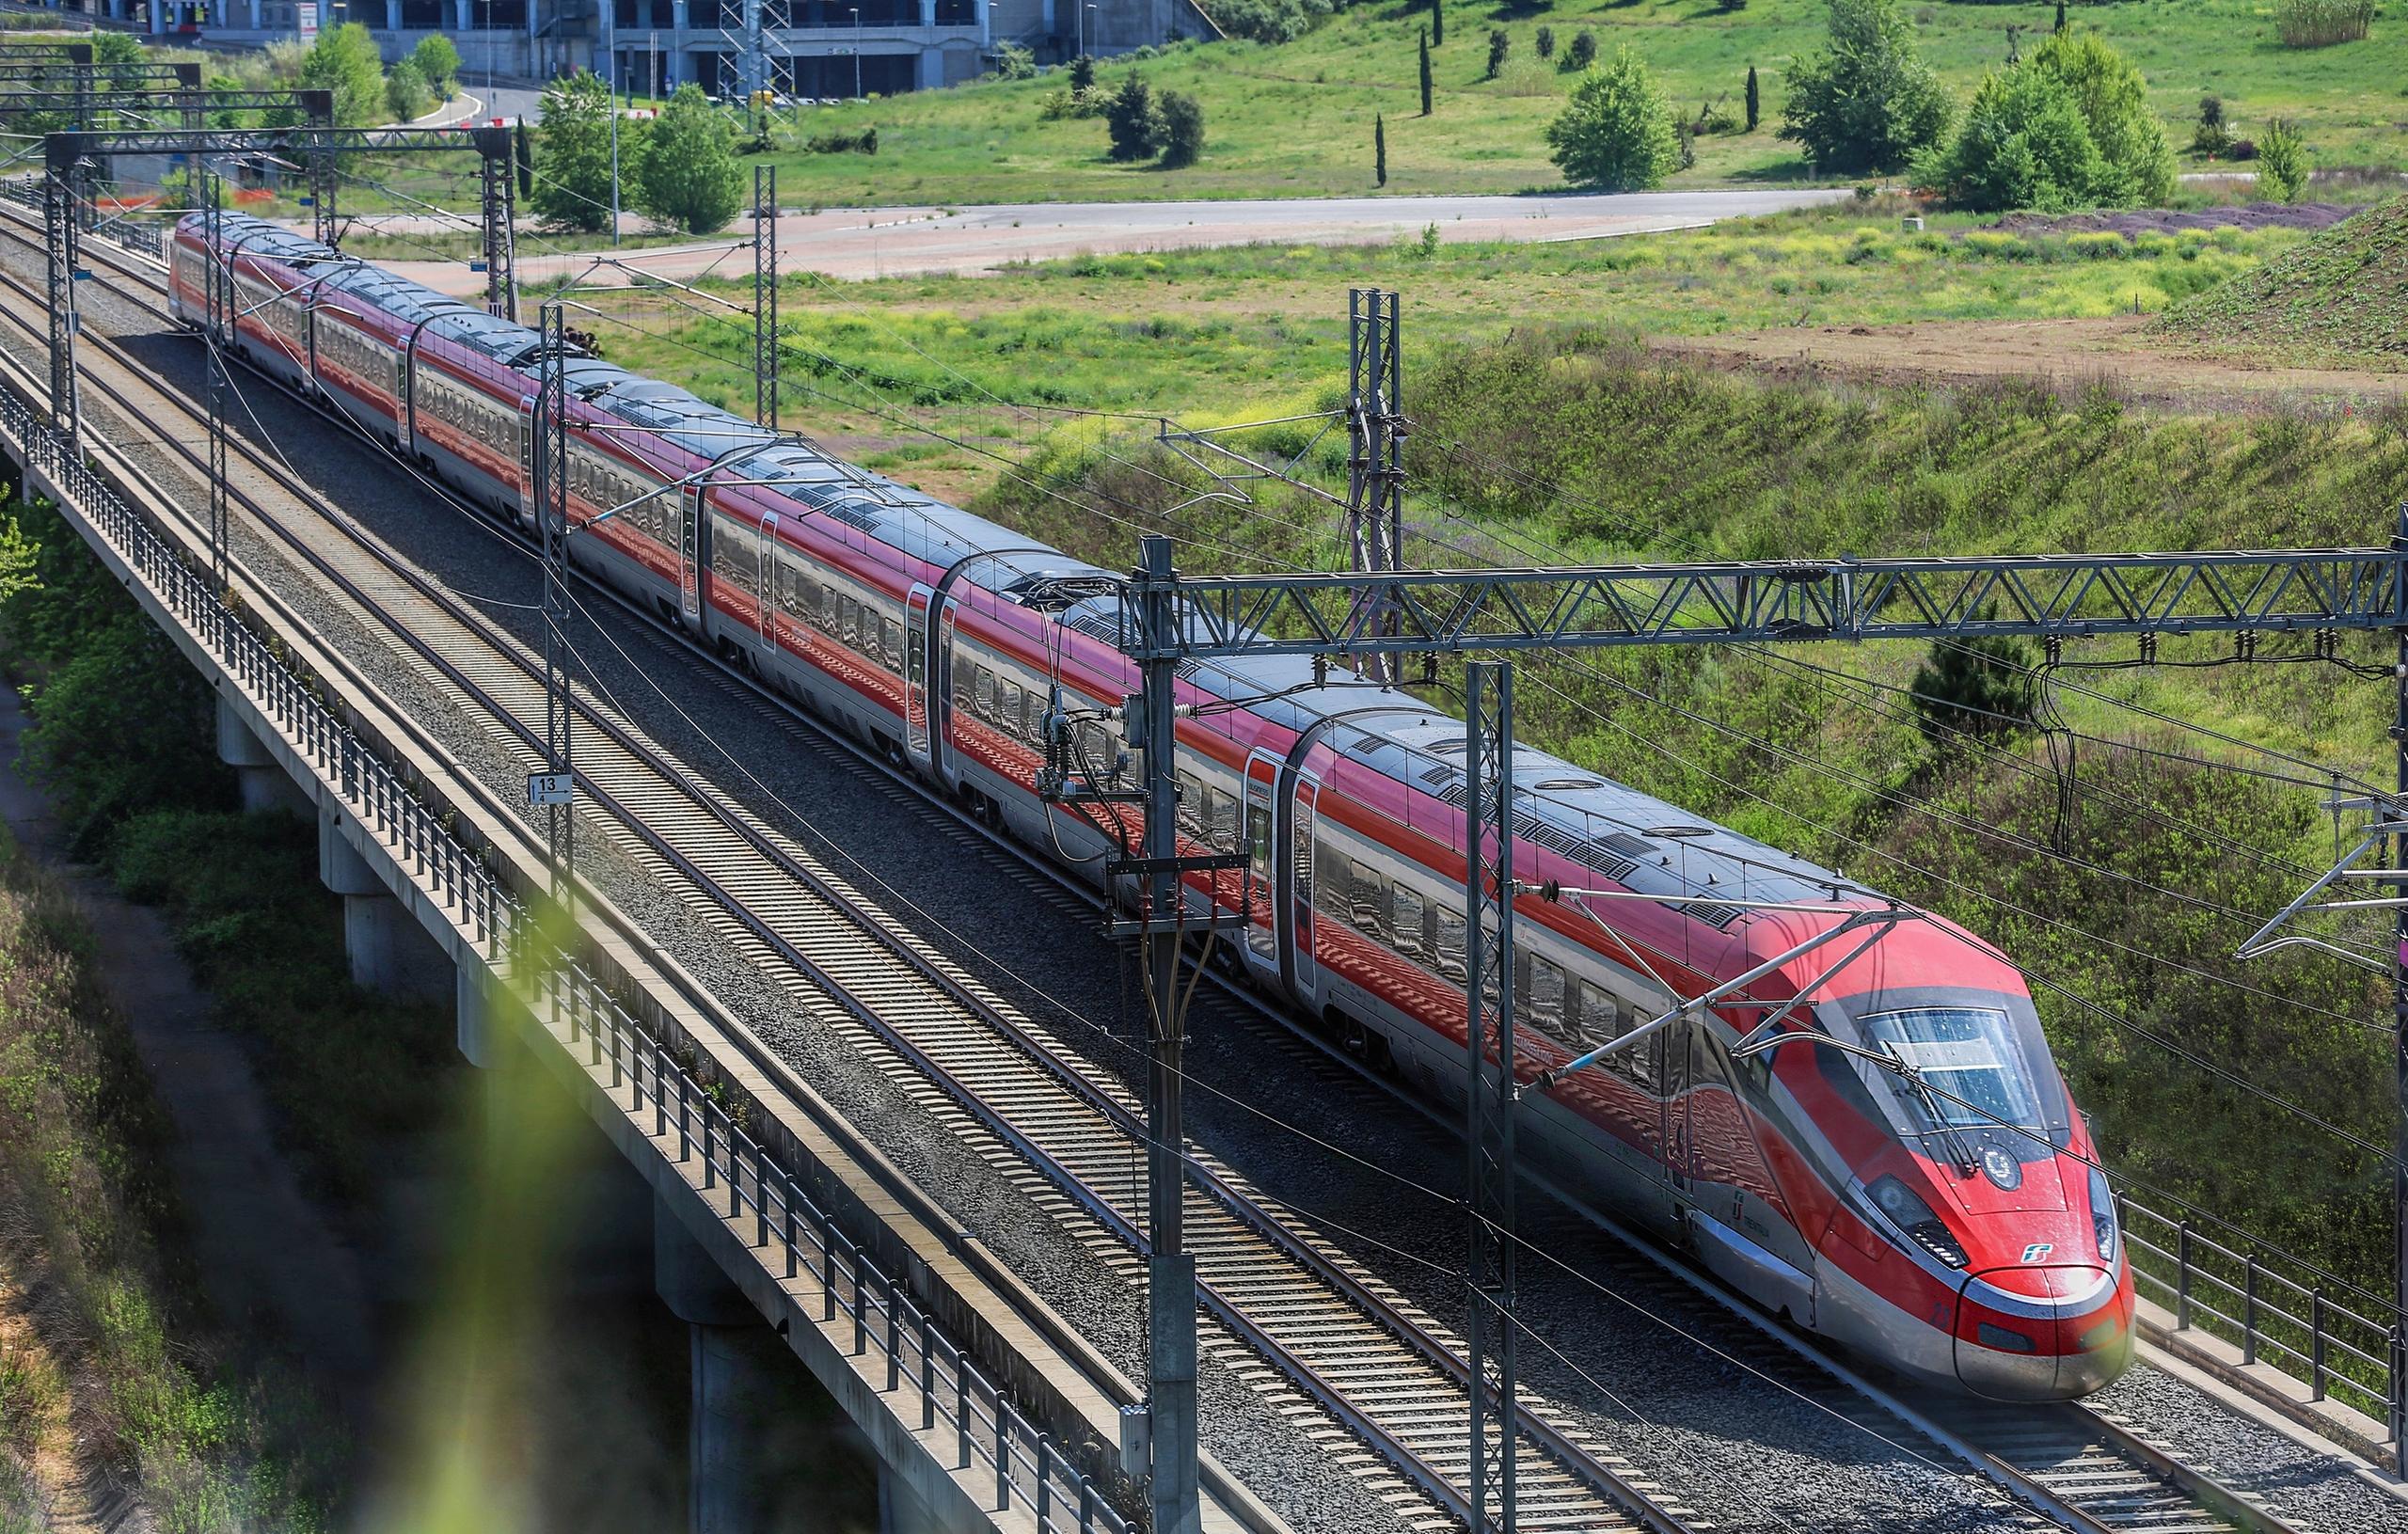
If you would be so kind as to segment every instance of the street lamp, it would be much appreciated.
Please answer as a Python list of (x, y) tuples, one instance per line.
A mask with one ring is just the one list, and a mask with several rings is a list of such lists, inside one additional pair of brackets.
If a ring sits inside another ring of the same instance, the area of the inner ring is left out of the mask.
[(855, 100), (860, 100), (863, 96), (862, 55), (863, 33), (860, 8), (849, 8), (856, 34), (856, 43), (854, 51), (855, 64)]
[(1082, 6), (1078, 15), (1078, 56), (1084, 57), (1087, 55), (1085, 40), (1085, 18), (1086, 13), (1098, 8), (1092, 2)]

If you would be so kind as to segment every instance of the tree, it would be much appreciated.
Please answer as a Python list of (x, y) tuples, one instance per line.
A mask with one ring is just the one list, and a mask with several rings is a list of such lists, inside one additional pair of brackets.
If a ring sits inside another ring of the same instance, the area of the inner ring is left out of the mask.
[(373, 124), (384, 117), (387, 104), (384, 76), (377, 46), (364, 24), (354, 23), (320, 32), (316, 42), (303, 59), (298, 83), (304, 87), (332, 90), (334, 118), (339, 126), (356, 127)]
[(1142, 76), (1132, 74), (1111, 100), (1104, 112), (1111, 144), (1110, 154), (1115, 161), (1133, 162), (1151, 158), (1162, 146), (1163, 125)]
[(1745, 88), (1745, 113), (1746, 132), (1752, 133), (1758, 128), (1760, 120), (1760, 92), (1757, 71), (1751, 64), (1747, 73)]
[(1595, 60), (1597, 49), (1596, 40), (1592, 32), (1585, 28), (1576, 33), (1567, 52), (1564, 63), (1560, 68), (1575, 72), (1587, 69)]
[(1376, 185), (1384, 187), (1387, 182), (1387, 155), (1383, 116), (1375, 114), (1374, 150)]
[(694, 83), (680, 85), (653, 124), (641, 155), (636, 190), (637, 206), (654, 220), (698, 234), (713, 232), (728, 224), (743, 202), (740, 174), (727, 124)]
[(393, 65), (384, 77), (387, 108), (394, 121), (408, 122), (427, 113), (433, 103), (432, 91), (424, 76), (412, 59), (406, 57)]
[(1443, 0), (1431, 0), (1432, 22), (1431, 26), (1431, 41), (1434, 46), (1442, 46), (1444, 41), (1444, 29)]
[(2210, 158), (2225, 152), (2230, 148), (2231, 140), (2225, 119), (2225, 107), (2220, 98), (2210, 95), (2201, 98), (2198, 121), (2191, 147), (2194, 152)]
[[(615, 107), (609, 84), (590, 71), (583, 71), (550, 82), (544, 89), (539, 109), (538, 175), (529, 202), (540, 216), (553, 224), (590, 232), (607, 229), (612, 203), (610, 119)], [(641, 162), (642, 142), (637, 122), (627, 122), (621, 149), (630, 167)]]
[(2306, 146), (2289, 120), (2279, 119), (2272, 120), (2258, 147), (2258, 187), (2264, 196), (2284, 202), (2296, 202), (2306, 186), (2311, 169)]
[(1492, 29), (1489, 35), (1489, 41), (1486, 78), (1492, 80), (1497, 78), (1510, 52), (1510, 35), (1501, 29)]
[(1093, 88), (1095, 82), (1095, 64), (1092, 57), (1083, 54), (1074, 59), (1069, 69), (1069, 83), (1074, 93), (1084, 93)]
[(1915, 52), (1909, 29), (1894, 0), (1830, 0), (1829, 42), (1826, 51), (1791, 71), (1781, 137), (1801, 143), (1814, 166), (1825, 173), (1895, 169), (1943, 136), (1951, 109), (1933, 72)]
[(2053, 31), (2061, 34), (2067, 29), (2067, 5), (2066, 0), (2056, 0)]
[(2095, 201), (2094, 190), (2114, 175), (2090, 132), (2076, 94), (2061, 76), (2028, 63), (1987, 75), (1976, 91), (1956, 140), (1917, 165), (1917, 182), (1940, 191), (1956, 205), (1984, 212), (2020, 208), (2059, 211)]
[(94, 31), (84, 35), (92, 46), (94, 65), (105, 70), (110, 87), (129, 90), (142, 88), (138, 68), (147, 62), (145, 51), (141, 43), (130, 32)]
[(1542, 60), (1550, 59), (1554, 55), (1556, 39), (1551, 25), (1543, 24), (1536, 30), (1534, 46), (1537, 56)]
[(1163, 147), (1161, 164), (1167, 168), (1184, 167), (1196, 162), (1205, 141), (1205, 127), (1203, 111), (1199, 100), (1188, 93), (1165, 90), (1161, 97), (1159, 113)]
[(2051, 35), (2031, 55), (2029, 65), (2058, 75), (2072, 91), (2109, 174), (2090, 189), (2091, 199), (2103, 204), (2161, 203), (2171, 197), (2178, 182), (2175, 153), (2159, 119), (2147, 101), (2147, 84), (2140, 72), (2096, 32), (2085, 28)]
[(438, 98), (448, 100), (453, 91), (462, 64), (461, 56), (449, 37), (438, 33), (429, 35), (420, 40), (409, 56)]
[(1006, 41), (998, 43), (994, 51), (995, 71), (999, 79), (1013, 80), (1033, 78), (1038, 73), (1032, 51), (1021, 44)]
[(1555, 162), (1574, 184), (1621, 191), (1656, 186), (1679, 163), (1680, 149), (1666, 101), (1642, 63), (1626, 46), (1618, 46), (1609, 61), (1588, 71), (1574, 90), (1564, 110), (1545, 130)]
[(1420, 103), (1420, 115), (1426, 118), (1433, 115), (1434, 81), (1428, 30), (1424, 28), (1420, 34), (1418, 70)]
[(1912, 677), (1910, 693), (1917, 722), (1926, 738), (1943, 749), (1966, 735), (2004, 735), (2032, 724), (2038, 698), (2033, 673), (2038, 658), (2029, 642), (2010, 637), (1974, 639), (1937, 646)]

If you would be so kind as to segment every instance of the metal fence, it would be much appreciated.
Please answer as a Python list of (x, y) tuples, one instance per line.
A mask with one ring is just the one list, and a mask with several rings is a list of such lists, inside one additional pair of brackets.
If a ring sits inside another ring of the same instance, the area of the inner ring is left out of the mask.
[[(1091, 1479), (1065, 1458), (1054, 1443), (807, 1194), (800, 1180), (764, 1147), (592, 973), (573, 963), (541, 972), (529, 1002), (567, 1028), (567, 1048), (584, 1047), (588, 1069), (609, 1068), (608, 1091), (640, 1120), (649, 1106), (655, 1141), (682, 1166), (698, 1165), (705, 1198), (723, 1197), (728, 1220), (750, 1218), (749, 1245), (787, 1281), (817, 1295), (823, 1325), (849, 1318), (849, 1352), (874, 1379), (882, 1362), (885, 1393), (915, 1397), (921, 1431), (950, 1425), (954, 1471), (974, 1471), (989, 1506), (999, 1512), (1021, 1507), (1043, 1533), (1129, 1534), (1130, 1526)], [(0, 394), (0, 432), (13, 439), (207, 652), (298, 748), (319, 776), (489, 960), (515, 975), (537, 941), (532, 916), (478, 853), (460, 842), (405, 776), (336, 715), (315, 687), (221, 604), (209, 580), (13, 392)]]
[(2388, 1423), (2396, 1443), (2400, 1430), (2398, 1323), (2366, 1313), (2385, 1307), (2364, 1291), (2314, 1271), (2295, 1258), (2222, 1231), (2220, 1241), (2119, 1196), (2125, 1241), (2139, 1290), (2173, 1313), (2177, 1331), (2196, 1328), (2240, 1346), (2244, 1363), (2265, 1363), (2307, 1384), (2313, 1400), (2334, 1400)]

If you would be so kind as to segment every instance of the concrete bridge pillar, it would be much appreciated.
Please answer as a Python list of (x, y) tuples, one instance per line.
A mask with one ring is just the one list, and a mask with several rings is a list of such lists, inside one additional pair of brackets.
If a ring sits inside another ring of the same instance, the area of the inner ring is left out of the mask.
[(764, 1439), (777, 1384), (768, 1358), (784, 1354), (757, 1312), (666, 1205), (655, 1200), (655, 1287), (672, 1313), (689, 1324), (690, 1339), (689, 1534), (750, 1534), (765, 1526)]
[(216, 731), (219, 760), (235, 769), (243, 808), (247, 813), (281, 813), (306, 818), (315, 814), (315, 802), (292, 779), (229, 701), (221, 694), (216, 699)]
[(343, 898), (346, 951), (352, 981), (362, 988), (390, 995), (431, 1000), (459, 992), (452, 957), (392, 894), (366, 859), (343, 837), (341, 816), (330, 809), (319, 813), (320, 876), (326, 888)]

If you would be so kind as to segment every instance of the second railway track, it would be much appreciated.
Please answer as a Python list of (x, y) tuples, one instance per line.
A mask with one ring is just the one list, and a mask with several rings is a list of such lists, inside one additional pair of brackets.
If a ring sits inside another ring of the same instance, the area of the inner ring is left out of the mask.
[[(756, 962), (819, 1004), (844, 1035), (1029, 1195), (1084, 1224), (1097, 1255), (1127, 1277), (1138, 1274), (1136, 1226), (1145, 1194), (1132, 1150), (1143, 1141), (1134, 1101), (932, 950), (899, 933), (848, 885), (607, 714), (585, 708), (581, 767), (606, 834), (668, 889), (690, 889)], [(1464, 1399), (1459, 1342), (1434, 1320), (1209, 1158), (1197, 1154), (1188, 1212), (1207, 1309), (1206, 1348), (1244, 1378), (1320, 1419), (1306, 1431), (1416, 1527), (1437, 1527), (1462, 1517)], [(1782, 1338), (1808, 1366), (1867, 1396), (1895, 1430), (1957, 1456), (2064, 1527), (2180, 1534), (2283, 1534), (2288, 1525), (2094, 1411), (2072, 1405), (2036, 1411), (1922, 1411), (1791, 1336)], [(508, 732), (530, 763), (536, 736), (521, 720), (541, 716), (541, 667), (524, 648), (338, 516), (336, 549), (321, 550), (246, 495), (235, 496), (264, 531), (348, 591), (438, 683)], [(1684, 1510), (1564, 1415), (1525, 1400), (1521, 1464), (1524, 1521), (1534, 1528), (1682, 1527)], [(206, 465), (155, 413), (197, 414), (107, 338), (86, 334), (155, 402), (136, 406), (114, 381), (103, 388), (198, 474)], [(248, 466), (311, 507), (316, 494), (237, 439)], [(471, 657), (456, 661), (419, 633), (424, 617)], [(155, 292), (157, 283), (137, 265), (100, 259)], [(7, 283), (36, 307), (40, 296), (9, 276)], [(966, 833), (1001, 841), (965, 819)], [(751, 686), (722, 666), (729, 687)]]

